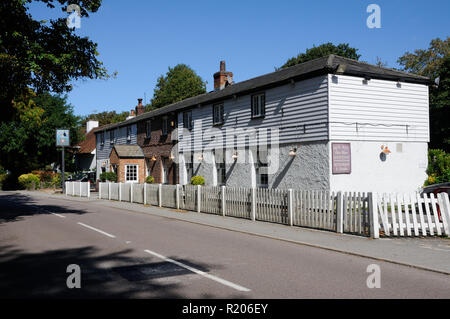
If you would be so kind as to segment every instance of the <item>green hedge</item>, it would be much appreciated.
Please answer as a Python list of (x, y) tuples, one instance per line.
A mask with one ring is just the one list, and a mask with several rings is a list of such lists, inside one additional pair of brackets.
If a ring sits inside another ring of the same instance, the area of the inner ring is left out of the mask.
[(40, 187), (40, 179), (38, 175), (36, 175), (29, 173), (31, 174), (23, 174), (18, 177), (18, 181), (21, 186), (27, 189), (33, 189), (33, 185), (34, 183), (34, 188), (37, 189)]
[(204, 177), (200, 176), (193, 176), (191, 179), (191, 184), (194, 185), (203, 185), (205, 184), (205, 180)]
[(444, 151), (439, 149), (430, 149), (428, 152), (428, 164), (427, 171), (428, 177), (424, 185), (426, 186), (434, 184), (438, 184), (448, 182), (450, 182), (450, 155)]
[(100, 174), (100, 180), (103, 182), (107, 181), (112, 182), (117, 182), (117, 174), (114, 172), (104, 172)]

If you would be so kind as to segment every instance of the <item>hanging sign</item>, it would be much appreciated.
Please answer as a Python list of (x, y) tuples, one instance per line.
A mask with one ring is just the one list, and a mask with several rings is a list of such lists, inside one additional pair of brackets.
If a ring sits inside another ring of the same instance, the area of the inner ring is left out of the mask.
[(70, 146), (69, 130), (65, 129), (57, 129), (56, 132), (56, 146)]

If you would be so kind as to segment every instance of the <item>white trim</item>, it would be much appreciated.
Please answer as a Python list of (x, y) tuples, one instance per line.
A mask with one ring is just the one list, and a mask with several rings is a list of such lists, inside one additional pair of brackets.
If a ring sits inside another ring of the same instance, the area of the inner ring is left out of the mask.
[[(124, 164), (124, 168), (125, 168), (124, 172), (125, 176), (124, 177), (125, 183), (139, 183), (139, 164)], [(136, 180), (127, 180), (127, 167), (130, 166), (136, 166)]]

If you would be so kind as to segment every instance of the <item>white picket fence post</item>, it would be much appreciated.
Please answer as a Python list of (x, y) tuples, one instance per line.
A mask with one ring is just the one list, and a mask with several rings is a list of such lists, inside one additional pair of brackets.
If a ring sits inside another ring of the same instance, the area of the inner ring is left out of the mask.
[(449, 197), (447, 193), (439, 193), (438, 196), (439, 205), (445, 234), (448, 236), (450, 235), (450, 206)]
[(143, 204), (146, 205), (147, 205), (147, 183), (144, 182), (143, 191), (144, 192), (143, 197)]
[(111, 200), (111, 184), (112, 183), (108, 182), (108, 200)]
[(368, 193), (369, 209), (369, 216), (370, 234), (371, 238), (375, 239), (379, 238), (379, 226), (378, 219), (377, 198), (377, 194), (375, 193), (370, 192)]
[(200, 213), (201, 211), (201, 186), (199, 185), (197, 185), (197, 212)]
[(158, 201), (159, 207), (162, 207), (162, 185), (160, 182), (158, 192)]
[(90, 198), (90, 182), (88, 179), (87, 186), (87, 197)]
[(179, 186), (181, 185), (177, 184), (176, 185), (176, 209), (180, 209), (180, 195)]
[(75, 182), (72, 182), (72, 196), (75, 196)]
[(222, 216), (225, 216), (226, 214), (226, 186), (221, 186), (221, 195), (222, 211)]
[(101, 188), (102, 184), (103, 183), (99, 182), (99, 189), (98, 198), (101, 199), (101, 190), (102, 186)]
[(133, 203), (133, 184), (135, 183), (131, 183), (130, 188), (130, 203)]
[(339, 233), (343, 233), (343, 201), (342, 192), (337, 192), (336, 199), (336, 232)]
[(256, 219), (256, 188), (251, 188), (251, 220), (255, 221)]
[(292, 189), (288, 189), (288, 222), (290, 226), (293, 226), (293, 214), (294, 208), (293, 195), (293, 191)]
[(122, 199), (122, 182), (119, 182), (119, 203)]

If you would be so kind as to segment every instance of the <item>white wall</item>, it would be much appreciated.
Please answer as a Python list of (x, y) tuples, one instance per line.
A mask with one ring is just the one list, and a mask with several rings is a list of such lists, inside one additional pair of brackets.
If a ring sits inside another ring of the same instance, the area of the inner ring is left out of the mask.
[[(421, 142), (360, 141), (348, 141), (342, 140), (332, 142), (347, 142), (351, 143), (351, 174), (344, 174), (336, 175), (332, 174), (332, 159), (330, 155), (330, 185), (331, 191), (386, 192), (415, 192), (422, 186), (427, 176), (426, 172), (427, 162), (427, 142)], [(380, 160), (381, 145), (387, 146), (392, 153), (388, 154), (385, 161)], [(402, 151), (396, 148), (398, 143), (402, 145)], [(331, 156), (331, 142), (329, 142), (328, 148)]]
[(378, 141), (382, 140), (393, 141), (429, 142), (429, 108), (428, 89), (427, 85), (400, 82), (374, 79), (364, 82), (364, 78), (342, 75), (329, 75), (329, 136), (330, 140), (355, 140)]

